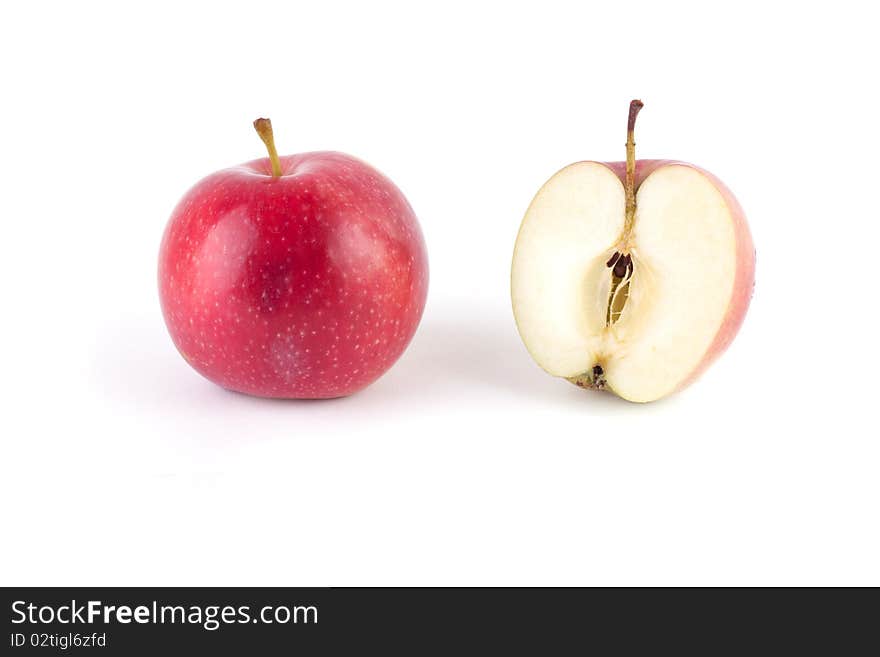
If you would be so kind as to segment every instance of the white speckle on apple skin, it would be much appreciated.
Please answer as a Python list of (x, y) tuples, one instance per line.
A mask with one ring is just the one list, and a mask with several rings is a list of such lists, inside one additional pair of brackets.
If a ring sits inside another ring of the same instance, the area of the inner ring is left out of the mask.
[(259, 160), (210, 175), (190, 190), (171, 214), (159, 253), (159, 290), (164, 317), (174, 343), (196, 370), (222, 387), (259, 396), (289, 398), (328, 398), (349, 395), (372, 383), (399, 358), (415, 333), (425, 305), (428, 281), (427, 254), (418, 221), (402, 193), (386, 177), (359, 160), (340, 153), (316, 152), (281, 158), (283, 175), (272, 179), (267, 159)]

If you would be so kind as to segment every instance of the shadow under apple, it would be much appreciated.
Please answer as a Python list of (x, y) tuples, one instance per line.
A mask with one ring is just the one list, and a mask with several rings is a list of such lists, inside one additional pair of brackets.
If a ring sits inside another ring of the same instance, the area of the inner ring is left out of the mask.
[(582, 409), (585, 414), (642, 412), (647, 406), (625, 402), (611, 394), (583, 390), (545, 373), (534, 363), (519, 338), (512, 316), (499, 309), (467, 307), (432, 313), (430, 305), (415, 338), (398, 362), (381, 378), (366, 389), (348, 398), (320, 401), (263, 399), (225, 390), (213, 384), (188, 367), (175, 350), (159, 315), (135, 314), (121, 315), (106, 323), (94, 350), (91, 375), (108, 400), (161, 412), (174, 409), (200, 413), (217, 407), (272, 408), (296, 407), (297, 411), (330, 415), (350, 411), (371, 416), (378, 406), (436, 407), (440, 404), (450, 404), (449, 413), (466, 406), (532, 403)]
[(585, 413), (606, 412), (616, 413), (636, 411), (646, 407), (627, 402), (611, 394), (579, 389), (574, 385), (545, 373), (532, 359), (519, 338), (512, 315), (502, 309), (483, 309), (471, 307), (450, 312), (432, 312), (430, 305), (411, 345), (394, 367), (364, 393), (389, 398), (393, 396), (413, 402), (417, 399), (434, 405), (441, 400), (470, 405), (478, 405), (505, 396), (509, 403), (538, 403), (582, 407)]

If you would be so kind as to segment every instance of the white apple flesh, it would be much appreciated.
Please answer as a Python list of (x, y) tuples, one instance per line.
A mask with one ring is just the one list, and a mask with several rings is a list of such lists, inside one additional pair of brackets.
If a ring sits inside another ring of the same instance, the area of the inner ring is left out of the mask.
[(687, 163), (665, 160), (635, 161), (632, 128), (641, 103), (634, 102), (630, 117), (627, 163), (576, 162), (555, 174), (539, 191), (527, 211), (516, 242), (512, 267), (512, 304), (519, 332), (531, 356), (549, 373), (586, 388), (607, 389), (628, 400), (642, 403), (659, 399), (686, 387), (728, 347), (743, 321), (754, 288), (754, 249), (743, 211), (731, 192), (714, 175)]

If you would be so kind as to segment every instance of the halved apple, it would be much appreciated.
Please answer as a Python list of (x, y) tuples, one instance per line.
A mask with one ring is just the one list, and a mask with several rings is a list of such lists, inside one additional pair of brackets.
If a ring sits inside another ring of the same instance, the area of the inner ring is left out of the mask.
[(512, 265), (512, 304), (519, 332), (530, 354), (542, 368), (581, 387), (610, 390), (629, 401), (654, 401), (686, 387), (724, 351), (738, 331), (748, 307), (754, 284), (755, 250), (742, 209), (731, 192), (712, 174), (688, 163), (666, 160), (635, 161), (633, 131), (641, 101), (633, 101), (630, 107), (626, 163), (579, 162), (563, 168), (541, 187), (526, 213), (517, 238)]

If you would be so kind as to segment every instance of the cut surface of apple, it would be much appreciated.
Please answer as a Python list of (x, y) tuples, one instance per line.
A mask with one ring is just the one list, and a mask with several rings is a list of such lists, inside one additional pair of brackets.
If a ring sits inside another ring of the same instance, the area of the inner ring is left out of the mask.
[[(625, 163), (578, 162), (559, 171), (540, 190), (526, 213), (517, 239), (512, 266), (512, 302), (518, 329), (529, 352), (545, 371), (583, 387), (607, 389), (630, 401), (647, 402), (666, 396), (688, 385), (727, 347), (740, 326), (750, 299), (754, 280), (754, 250), (743, 212), (731, 193), (714, 176), (694, 166), (676, 161), (632, 161), (630, 184)], [(627, 184), (631, 185), (634, 205), (628, 213)]]

